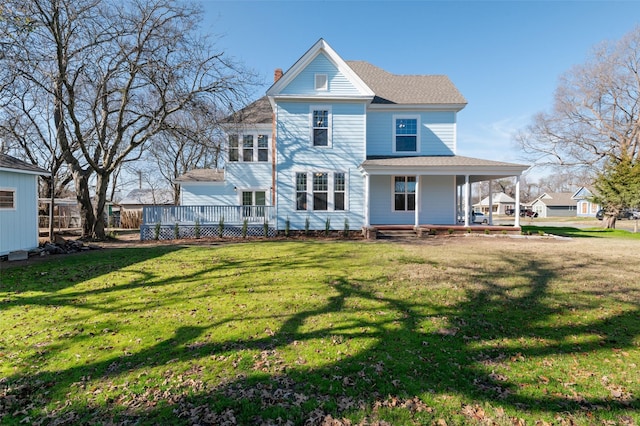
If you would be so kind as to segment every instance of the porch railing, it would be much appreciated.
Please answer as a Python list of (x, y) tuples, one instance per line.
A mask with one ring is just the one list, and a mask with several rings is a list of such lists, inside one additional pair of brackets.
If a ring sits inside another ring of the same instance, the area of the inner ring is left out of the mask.
[(275, 208), (272, 206), (221, 206), (203, 205), (201, 206), (147, 206), (143, 207), (142, 219), (142, 225), (150, 226), (157, 225), (194, 224), (197, 222), (201, 225), (214, 224), (218, 224), (222, 221), (225, 225), (240, 225), (245, 222), (253, 224), (275, 223)]

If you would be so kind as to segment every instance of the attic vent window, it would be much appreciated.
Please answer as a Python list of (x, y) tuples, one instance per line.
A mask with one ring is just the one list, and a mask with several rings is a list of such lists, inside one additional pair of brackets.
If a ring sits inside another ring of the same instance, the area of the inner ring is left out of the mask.
[(315, 74), (315, 90), (322, 91), (327, 91), (328, 89), (328, 78), (327, 74)]

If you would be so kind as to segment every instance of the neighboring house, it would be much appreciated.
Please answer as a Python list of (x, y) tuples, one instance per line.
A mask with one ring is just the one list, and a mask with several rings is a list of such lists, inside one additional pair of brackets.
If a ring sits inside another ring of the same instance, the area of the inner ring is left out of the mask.
[(395, 75), (363, 61), (345, 61), (321, 38), (287, 71), (276, 70), (274, 83), (263, 97), (230, 117), (225, 124), (228, 141), (224, 175), (217, 174), (208, 182), (180, 178), (183, 205), (198, 206), (222, 203), (229, 206), (262, 206), (263, 220), (278, 229), (325, 229), (343, 229), (346, 223), (352, 229), (381, 225), (457, 224), (457, 211), (463, 212), (465, 225), (471, 224), (471, 183), (516, 176), (519, 189), (519, 177), (529, 166), (457, 155), (457, 113), (466, 106), (466, 100), (445, 75)]
[(493, 194), (491, 197), (487, 196), (478, 203), (473, 206), (475, 211), (480, 211), (487, 215), (489, 214), (489, 206), (491, 203), (491, 213), (499, 215), (506, 215), (506, 209), (515, 209), (515, 205), (516, 203), (515, 199), (503, 192), (499, 193)]
[(5, 255), (14, 251), (30, 250), (36, 248), (39, 244), (38, 213), (38, 176), (49, 175), (50, 172), (7, 155), (0, 154), (0, 255)]
[(531, 207), (534, 212), (538, 213), (538, 217), (575, 217), (577, 204), (575, 199), (572, 198), (573, 194), (571, 193), (544, 193), (531, 202)]
[(144, 206), (170, 205), (174, 204), (173, 192), (169, 190), (159, 189), (142, 188), (132, 190), (118, 203), (121, 213), (137, 211), (141, 212)]
[(571, 198), (576, 201), (577, 217), (595, 217), (597, 212), (602, 208), (599, 204), (592, 201), (592, 198), (594, 194), (594, 189), (589, 187), (583, 186), (574, 193)]

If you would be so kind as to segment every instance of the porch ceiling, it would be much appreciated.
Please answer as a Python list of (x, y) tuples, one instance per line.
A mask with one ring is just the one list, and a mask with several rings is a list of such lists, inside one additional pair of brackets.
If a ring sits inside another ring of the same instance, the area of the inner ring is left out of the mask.
[(471, 182), (481, 181), (521, 175), (530, 166), (526, 165), (459, 156), (455, 156), (419, 156), (369, 157), (360, 165), (360, 170), (371, 175), (393, 175), (397, 174), (426, 175), (456, 175), (458, 183), (464, 183), (467, 174)]

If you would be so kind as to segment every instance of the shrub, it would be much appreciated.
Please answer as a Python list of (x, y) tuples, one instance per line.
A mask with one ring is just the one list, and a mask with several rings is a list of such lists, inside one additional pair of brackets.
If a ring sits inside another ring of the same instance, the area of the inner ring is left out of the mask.
[(177, 221), (174, 226), (174, 239), (178, 239), (179, 237), (179, 224)]
[(248, 223), (248, 219), (244, 219), (243, 221), (242, 230), (242, 238), (246, 238), (247, 237)]
[(155, 225), (154, 232), (154, 238), (155, 240), (159, 240), (160, 235), (161, 225), (158, 221)]
[(269, 227), (268, 220), (265, 220), (263, 224), (264, 236), (266, 238), (268, 238), (268, 231)]
[(289, 237), (290, 235), (290, 220), (288, 216), (285, 221), (285, 227), (284, 231), (285, 237)]
[(347, 238), (348, 236), (349, 238), (349, 223), (348, 218), (345, 218), (344, 222), (343, 237)]
[(328, 236), (330, 231), (330, 218), (327, 218), (325, 222), (325, 236)]
[(219, 220), (218, 227), (218, 235), (221, 239), (223, 237), (224, 231), (224, 216), (221, 216)]
[(200, 228), (200, 223), (199, 219), (196, 219), (194, 227), (195, 237), (196, 238), (200, 238), (201, 229)]
[(310, 221), (311, 220), (307, 217), (305, 220), (305, 227), (304, 229), (305, 235), (309, 235)]

